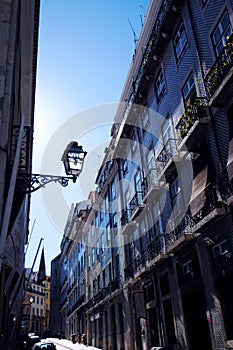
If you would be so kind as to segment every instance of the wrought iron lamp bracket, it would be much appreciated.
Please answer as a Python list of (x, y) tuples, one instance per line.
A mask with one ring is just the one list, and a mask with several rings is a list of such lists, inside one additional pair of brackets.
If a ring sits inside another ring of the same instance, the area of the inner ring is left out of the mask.
[(74, 176), (67, 177), (63, 176), (52, 175), (36, 174), (19, 174), (21, 175), (17, 177), (20, 182), (20, 188), (26, 192), (24, 193), (31, 193), (36, 191), (41, 188), (44, 188), (48, 183), (52, 182), (59, 183), (62, 187), (66, 187), (68, 184), (69, 180), (71, 180), (76, 183), (76, 177)]

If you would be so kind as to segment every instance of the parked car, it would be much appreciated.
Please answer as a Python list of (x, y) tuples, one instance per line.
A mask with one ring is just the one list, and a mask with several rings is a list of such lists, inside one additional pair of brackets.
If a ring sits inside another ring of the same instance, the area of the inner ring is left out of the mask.
[(56, 347), (54, 343), (50, 342), (41, 342), (34, 344), (32, 348), (32, 350), (56, 350)]
[(32, 349), (33, 345), (39, 342), (40, 342), (40, 337), (35, 335), (31, 335), (33, 336), (29, 336), (27, 342), (27, 346), (29, 350)]

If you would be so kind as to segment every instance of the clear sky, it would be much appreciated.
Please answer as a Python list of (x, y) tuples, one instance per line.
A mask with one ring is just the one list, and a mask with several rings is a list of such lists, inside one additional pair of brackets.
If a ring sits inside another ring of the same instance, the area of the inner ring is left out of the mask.
[[(46, 146), (53, 139), (54, 135), (59, 135), (61, 143), (65, 147), (69, 141), (73, 141), (74, 137), (70, 126), (66, 128), (68, 123), (75, 120), (75, 128), (82, 123), (86, 123), (86, 115), (84, 111), (88, 110), (98, 118), (98, 106), (118, 102), (127, 74), (135, 48), (134, 38), (139, 36), (150, 0), (65, 0), (41, 0), (38, 61), (35, 115), (34, 147), (33, 156), (33, 173), (42, 173), (41, 163), (45, 153)], [(81, 136), (77, 129), (77, 139), (92, 156), (89, 160), (89, 167), (93, 164), (93, 169), (85, 175), (85, 189), (81, 191), (79, 182), (68, 186), (63, 191), (66, 203), (65, 209), (59, 207), (60, 203), (56, 194), (50, 193), (52, 184), (32, 194), (31, 200), (30, 231), (30, 240), (26, 256), (26, 267), (31, 267), (41, 238), (45, 238), (43, 242), (46, 262), (46, 273), (50, 275), (50, 262), (60, 252), (60, 244), (67, 217), (71, 204), (85, 199), (89, 191), (94, 189), (94, 181), (106, 142), (110, 137), (109, 133), (110, 125), (101, 121), (85, 132), (85, 127), (79, 128), (84, 130)], [(53, 201), (54, 210), (58, 213), (63, 212), (64, 217), (58, 214), (61, 222), (56, 223), (46, 204), (46, 197), (47, 193)], [(41, 249), (35, 265), (34, 271), (38, 270)], [(71, 140), (68, 133), (64, 131), (64, 141), (62, 136), (62, 130), (70, 130)], [(47, 174), (54, 171), (48, 168)], [(60, 175), (57, 171), (51, 174)], [(51, 164), (54, 161), (51, 156)]]

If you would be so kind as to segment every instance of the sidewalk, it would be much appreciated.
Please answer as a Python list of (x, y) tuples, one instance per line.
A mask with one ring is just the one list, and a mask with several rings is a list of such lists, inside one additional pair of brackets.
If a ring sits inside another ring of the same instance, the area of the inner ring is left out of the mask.
[(73, 344), (72, 341), (71, 341), (67, 339), (63, 339), (59, 340), (58, 338), (47, 338), (46, 340), (50, 341), (56, 344), (56, 345), (60, 345), (72, 350), (88, 350), (102, 350), (100, 349), (92, 346), (86, 345), (85, 345), (77, 343)]

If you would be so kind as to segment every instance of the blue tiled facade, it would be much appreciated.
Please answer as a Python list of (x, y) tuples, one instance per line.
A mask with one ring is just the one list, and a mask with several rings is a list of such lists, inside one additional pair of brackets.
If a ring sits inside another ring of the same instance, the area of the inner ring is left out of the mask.
[[(116, 112), (112, 133), (112, 138), (96, 180), (97, 188), (92, 197), (83, 225), (76, 230), (76, 237), (85, 233), (85, 279), (78, 283), (81, 271), (73, 282), (80, 287), (84, 283), (82, 304), (71, 307), (76, 294), (68, 295), (69, 315), (69, 334), (80, 332), (86, 334), (88, 343), (103, 349), (135, 349), (144, 350), (159, 346), (171, 349), (225, 349), (233, 347), (232, 307), (233, 283), (232, 256), (233, 252), (232, 191), (233, 86), (232, 82), (233, 52), (232, 36), (233, 20), (232, 1), (208, 0), (178, 1), (164, 0), (151, 2), (121, 97), (122, 102)], [(73, 240), (71, 251), (75, 252), (77, 241)], [(71, 255), (67, 252), (70, 264), (75, 268)]]

